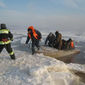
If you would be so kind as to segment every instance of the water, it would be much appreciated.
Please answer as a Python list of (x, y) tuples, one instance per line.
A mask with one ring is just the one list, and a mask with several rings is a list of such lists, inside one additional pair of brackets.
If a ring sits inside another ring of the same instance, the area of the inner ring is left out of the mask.
[(85, 42), (77, 42), (77, 48), (80, 49), (80, 54), (79, 54), (75, 56), (74, 57), (72, 63), (85, 64)]
[[(85, 42), (78, 42), (77, 45), (78, 47), (76, 48), (80, 49), (80, 54), (79, 54), (75, 56), (74, 57), (72, 63), (85, 64)], [(81, 81), (85, 83), (85, 73), (79, 72), (74, 73), (81, 78)]]

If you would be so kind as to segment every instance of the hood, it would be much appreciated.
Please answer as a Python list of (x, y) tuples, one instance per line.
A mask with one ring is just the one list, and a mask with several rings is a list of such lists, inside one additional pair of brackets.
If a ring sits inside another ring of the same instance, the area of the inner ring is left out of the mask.
[(28, 31), (32, 30), (32, 32), (35, 32), (35, 30), (33, 26), (29, 26), (28, 29)]

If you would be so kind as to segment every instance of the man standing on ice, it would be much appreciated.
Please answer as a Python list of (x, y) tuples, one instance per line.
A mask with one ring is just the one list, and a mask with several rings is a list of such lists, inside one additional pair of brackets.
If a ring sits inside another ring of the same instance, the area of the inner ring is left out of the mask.
[(11, 32), (7, 29), (5, 24), (1, 24), (0, 28), (1, 26), (0, 31), (0, 54), (4, 47), (10, 55), (11, 59), (15, 60), (15, 56), (13, 50), (12, 52), (11, 43), (12, 39), (13, 41), (13, 36)]
[(34, 46), (35, 48), (35, 45), (38, 49), (39, 51), (39, 43), (41, 39), (41, 33), (37, 30), (33, 28), (35, 27), (32, 26), (28, 27), (28, 34), (26, 42), (27, 45), (30, 39), (32, 40), (32, 56), (35, 52)]

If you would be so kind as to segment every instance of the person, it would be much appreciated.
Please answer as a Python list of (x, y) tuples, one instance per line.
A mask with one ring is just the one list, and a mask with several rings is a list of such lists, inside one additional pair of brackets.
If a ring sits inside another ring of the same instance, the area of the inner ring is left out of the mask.
[(67, 39), (67, 49), (74, 49), (75, 48), (73, 40), (72, 40), (70, 37), (68, 41)]
[(47, 45), (51, 47), (54, 47), (55, 35), (51, 32), (50, 32), (45, 41), (45, 45)]
[(62, 50), (66, 50), (67, 48), (67, 41), (63, 39), (62, 40)]
[(39, 43), (42, 37), (41, 33), (37, 30), (36, 29), (35, 30), (33, 26), (29, 26), (28, 29), (28, 34), (27, 39), (25, 44), (29, 44), (28, 43), (31, 38), (32, 44), (32, 54), (36, 53), (35, 52), (34, 46), (35, 48), (35, 45), (38, 49), (39, 51), (39, 46), (40, 48)]
[(1, 24), (0, 28), (1, 26), (0, 31), (0, 54), (2, 51), (4, 47), (10, 55), (11, 59), (15, 60), (15, 55), (11, 47), (11, 41), (13, 41), (13, 37), (12, 33), (8, 30), (5, 24)]
[(61, 32), (60, 34), (57, 30), (55, 33), (56, 38), (55, 42), (55, 46), (54, 47), (60, 50), (62, 49), (62, 37)]

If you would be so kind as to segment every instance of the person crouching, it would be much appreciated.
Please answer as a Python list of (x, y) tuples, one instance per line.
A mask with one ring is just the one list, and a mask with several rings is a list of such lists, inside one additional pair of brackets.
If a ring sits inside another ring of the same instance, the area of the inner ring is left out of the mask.
[(45, 45), (48, 45), (50, 47), (54, 47), (54, 43), (56, 38), (54, 34), (51, 32), (50, 32), (45, 41)]

